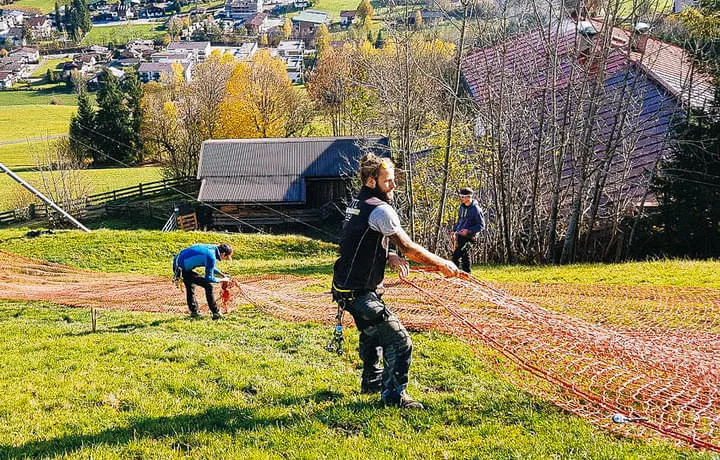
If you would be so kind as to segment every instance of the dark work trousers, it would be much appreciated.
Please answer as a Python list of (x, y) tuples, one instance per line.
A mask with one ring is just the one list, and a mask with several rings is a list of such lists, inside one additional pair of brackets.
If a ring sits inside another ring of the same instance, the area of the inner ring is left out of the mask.
[(219, 311), (215, 299), (213, 289), (213, 284), (206, 280), (205, 277), (200, 275), (193, 271), (182, 270), (182, 277), (186, 292), (186, 297), (188, 306), (191, 313), (196, 314), (198, 313), (198, 305), (194, 295), (193, 286), (196, 285), (203, 287), (205, 290), (206, 298), (210, 311), (214, 314), (218, 314)]
[[(379, 392), (381, 382), (383, 391), (402, 394), (408, 383), (408, 374), (411, 362), (412, 348), (412, 341), (407, 331), (396, 316), (391, 313), (375, 292), (371, 292), (367, 294), (347, 302), (345, 308), (353, 317), (360, 332), (359, 343), (359, 356), (363, 362), (362, 383), (362, 390), (373, 389)], [(380, 349), (382, 352), (384, 368), (379, 367)]]
[(457, 246), (452, 256), (452, 260), (458, 268), (467, 273), (471, 273), (470, 255), (470, 251), (474, 244), (474, 240), (465, 236), (457, 235)]

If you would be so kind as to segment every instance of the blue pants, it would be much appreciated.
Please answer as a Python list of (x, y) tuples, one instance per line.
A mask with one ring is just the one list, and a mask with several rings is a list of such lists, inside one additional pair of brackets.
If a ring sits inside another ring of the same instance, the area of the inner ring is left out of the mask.
[[(397, 318), (386, 307), (384, 303), (374, 291), (365, 295), (347, 302), (345, 308), (353, 317), (360, 332), (359, 347), (359, 355), (363, 362), (362, 383), (363, 388), (370, 387), (378, 387), (381, 381), (383, 394), (399, 395), (403, 393), (408, 383), (408, 375), (411, 362), (412, 348), (412, 341), (407, 331)], [(384, 368), (379, 367), (380, 353), (382, 353)]]

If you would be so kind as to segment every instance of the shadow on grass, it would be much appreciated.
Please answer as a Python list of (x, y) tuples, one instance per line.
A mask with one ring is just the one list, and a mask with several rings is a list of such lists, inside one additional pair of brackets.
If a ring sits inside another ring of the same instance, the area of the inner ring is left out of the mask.
[[(70, 434), (50, 439), (30, 441), (18, 446), (0, 446), (0, 458), (33, 458), (48, 457), (60, 454), (67, 456), (86, 448), (91, 449), (95, 446), (102, 445), (121, 447), (129, 443), (138, 441), (143, 438), (152, 439), (170, 438), (195, 433), (236, 433), (270, 426), (275, 427), (288, 428), (295, 424), (305, 423), (307, 418), (291, 414), (275, 417), (258, 416), (255, 409), (220, 406), (208, 409), (200, 413), (171, 416), (141, 418), (127, 426), (108, 429), (94, 434)], [(353, 413), (369, 406), (360, 402), (346, 404), (347, 409)], [(317, 395), (310, 394), (304, 400), (318, 399)], [(322, 414), (314, 414), (322, 419)]]
[(111, 326), (102, 326), (95, 332), (89, 330), (78, 332), (70, 332), (63, 334), (66, 337), (79, 337), (96, 334), (111, 333), (125, 333), (132, 332), (151, 327), (155, 327), (169, 323), (177, 322), (180, 318), (169, 318), (171, 319), (158, 320), (147, 322), (143, 322), (133, 323), (129, 322)]

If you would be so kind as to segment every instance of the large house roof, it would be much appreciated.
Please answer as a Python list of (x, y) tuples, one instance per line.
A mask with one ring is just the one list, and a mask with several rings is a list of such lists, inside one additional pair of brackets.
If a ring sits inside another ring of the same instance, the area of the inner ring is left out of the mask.
[[(602, 60), (603, 67), (591, 58), (592, 49), (583, 56), (577, 52), (578, 40), (585, 40), (576, 33), (575, 24), (571, 23), (559, 28), (558, 34), (539, 30), (513, 38), (495, 46), (478, 49), (467, 55), (462, 64), (463, 75), (481, 112), (490, 113), (502, 96), (506, 104), (515, 104), (539, 113), (555, 113), (558, 118), (546, 120), (544, 126), (525, 119), (526, 130), (514, 128), (510, 145), (520, 154), (543, 149), (548, 155), (558, 147), (550, 144), (553, 138), (551, 133), (540, 133), (573, 119), (582, 120), (584, 115), (563, 118), (566, 106), (571, 113), (585, 114), (589, 106), (578, 98), (584, 82), (590, 81), (602, 71), (602, 87), (596, 100), (599, 108), (593, 119), (595, 123), (587, 146), (580, 146), (585, 140), (579, 137), (572, 140), (570, 148), (584, 147), (594, 150), (598, 169), (609, 169), (607, 188), (625, 187), (625, 195), (638, 197), (644, 194), (649, 174), (657, 162), (670, 151), (668, 135), (672, 126), (682, 115), (681, 105), (689, 103), (695, 106), (706, 103), (701, 91), (690, 92), (684, 83), (683, 59), (687, 59), (680, 48), (649, 38), (645, 53), (641, 54), (631, 50), (627, 32), (614, 28), (606, 59)], [(567, 156), (563, 176), (571, 181), (574, 166)], [(602, 158), (612, 158), (607, 166)], [(557, 114), (551, 107), (561, 107)]]
[(210, 42), (206, 41), (199, 42), (185, 41), (178, 42), (170, 42), (167, 47), (167, 50), (203, 50), (210, 46)]
[(292, 22), (306, 22), (310, 23), (319, 24), (327, 23), (329, 16), (330, 15), (326, 12), (315, 10), (305, 10), (300, 13), (292, 18)]
[(201, 149), (198, 176), (202, 183), (198, 200), (210, 202), (287, 202), (300, 203), (305, 201), (305, 180), (315, 178), (341, 178), (355, 176), (358, 160), (365, 151), (370, 150), (389, 157), (388, 138), (327, 137), (289, 138), (210, 140), (204, 142)]

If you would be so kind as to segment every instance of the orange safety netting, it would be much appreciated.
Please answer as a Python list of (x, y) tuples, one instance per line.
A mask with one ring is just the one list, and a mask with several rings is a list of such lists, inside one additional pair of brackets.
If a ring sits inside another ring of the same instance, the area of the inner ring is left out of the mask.
[[(711, 289), (689, 288), (519, 283), (485, 283), (469, 277), (445, 279), (434, 273), (414, 272), (410, 280), (389, 280), (384, 299), (409, 329), (438, 331), (456, 336), (474, 347), (492, 347), (514, 363), (518, 371), (502, 373), (517, 385), (607, 429), (627, 435), (644, 437), (665, 436), (699, 448), (720, 452), (720, 292)], [(99, 273), (0, 252), (0, 298), (50, 301), (71, 306), (178, 312), (187, 312), (184, 298), (165, 277)], [(336, 310), (327, 291), (327, 280), (281, 275), (242, 278), (238, 286), (226, 285), (220, 296), (227, 308), (249, 302), (262, 311), (285, 320), (333, 323)], [(635, 423), (613, 423), (613, 414), (621, 414), (614, 420), (624, 422), (629, 418)], [(507, 365), (498, 361), (498, 368)]]

